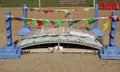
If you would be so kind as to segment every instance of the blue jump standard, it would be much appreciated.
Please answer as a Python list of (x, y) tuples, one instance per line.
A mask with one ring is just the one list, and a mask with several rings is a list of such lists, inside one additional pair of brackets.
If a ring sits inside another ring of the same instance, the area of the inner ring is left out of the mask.
[[(90, 31), (98, 36), (103, 36), (104, 34), (102, 30), (98, 28), (98, 19), (94, 24), (94, 28), (90, 29), (92, 30)], [(96, 4), (95, 11), (95, 16), (94, 14), (95, 18), (98, 18), (98, 4)]]
[(120, 48), (118, 48), (115, 44), (115, 37), (116, 29), (116, 25), (117, 21), (116, 23), (117, 18), (115, 16), (118, 16), (116, 15), (118, 14), (114, 11), (113, 13), (112, 11), (112, 17), (113, 15), (114, 17), (113, 17), (112, 20), (111, 24), (112, 22), (111, 26), (110, 37), (109, 44), (105, 46), (104, 47), (99, 49), (99, 55), (101, 59), (120, 59)]
[(21, 55), (21, 48), (19, 48), (15, 45), (12, 44), (12, 36), (11, 23), (11, 16), (10, 12), (6, 12), (6, 16), (5, 14), (6, 20), (6, 30), (7, 44), (1, 49), (0, 50), (0, 58), (19, 58)]
[[(24, 21), (24, 25), (23, 28), (22, 28), (18, 31), (18, 35), (22, 35), (21, 36), (26, 34), (32, 31), (27, 25), (27, 23), (28, 22)], [(23, 10), (24, 18), (27, 18), (27, 7), (25, 3), (23, 6)]]

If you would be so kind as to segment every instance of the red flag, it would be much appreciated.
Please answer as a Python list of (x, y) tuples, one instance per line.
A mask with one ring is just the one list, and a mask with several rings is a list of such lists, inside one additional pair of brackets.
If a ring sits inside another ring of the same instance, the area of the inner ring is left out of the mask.
[(53, 10), (43, 10), (44, 14), (45, 13), (53, 12)]
[(36, 11), (41, 11), (43, 9), (40, 8)]
[(34, 9), (35, 8), (30, 8), (30, 11), (33, 11)]
[(112, 17), (114, 16), (109, 16), (110, 19), (114, 18)]
[(42, 20), (37, 20), (38, 26), (41, 26), (42, 24)]
[(120, 19), (118, 18), (117, 17), (117, 22), (120, 22)]
[(51, 20), (50, 22), (53, 28), (56, 28), (55, 23), (55, 22)]

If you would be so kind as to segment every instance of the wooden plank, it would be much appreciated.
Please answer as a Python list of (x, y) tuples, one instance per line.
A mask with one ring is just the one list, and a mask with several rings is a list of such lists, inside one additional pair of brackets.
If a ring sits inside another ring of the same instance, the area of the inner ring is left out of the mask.
[[(61, 51), (54, 51), (54, 53), (98, 53), (98, 50), (93, 50), (81, 49), (65, 49)], [(47, 49), (33, 49), (23, 50), (23, 53), (53, 53), (53, 51), (51, 51), (46, 48)]]

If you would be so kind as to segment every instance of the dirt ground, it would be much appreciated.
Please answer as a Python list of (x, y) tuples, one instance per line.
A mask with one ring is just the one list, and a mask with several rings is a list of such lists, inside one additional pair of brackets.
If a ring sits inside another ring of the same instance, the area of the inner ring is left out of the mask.
[[(0, 59), (0, 72), (120, 72), (120, 60), (101, 60), (97, 54), (70, 54), (52, 53), (35, 53), (33, 54), (25, 54), (20, 57), (22, 58), (16, 59)], [(5, 13), (6, 11), (10, 11), (13, 17), (14, 16), (23, 16), (21, 8), (0, 8), (0, 48), (2, 48), (6, 43), (6, 34), (5, 25), (6, 27), (5, 20)], [(32, 12), (28, 11), (28, 17), (33, 18), (44, 18), (59, 19), (63, 19), (64, 15), (64, 13), (55, 12), (55, 13), (44, 14), (37, 12), (38, 11)], [(17, 33), (19, 29), (23, 26), (23, 23), (19, 21), (14, 21), (13, 19), (12, 24), (12, 28), (13, 40), (13, 44), (16, 40), (20, 40), (22, 38), (19, 36), (17, 36)], [(80, 11), (76, 12), (72, 12), (72, 16), (71, 14), (69, 18), (68, 16), (68, 19), (72, 18), (73, 19), (80, 18), (84, 18), (93, 17), (94, 15), (94, 11), (82, 12), (84, 11)], [(120, 28), (120, 23), (117, 23), (116, 37), (115, 42), (118, 47), (120, 47)], [(87, 22), (83, 21), (82, 21), (78, 23), (80, 24), (76, 24), (72, 27), (79, 27), (77, 28), (87, 27), (91, 28), (94, 26), (92, 25), (88, 25)], [(103, 42), (105, 45), (109, 43), (109, 33), (110, 27), (109, 25), (109, 30), (104, 31), (105, 34), (103, 38)], [(99, 12), (99, 16), (107, 16), (107, 17), (111, 15), (112, 10), (100, 10)], [(107, 20), (99, 20), (99, 28), (103, 29), (103, 25)], [(68, 26), (67, 22), (61, 25), (64, 26)], [(120, 11), (117, 11), (118, 15), (120, 15)], [(109, 22), (110, 23), (111, 23), (110, 19)], [(47, 25), (45, 26), (49, 26), (51, 25)], [(33, 29), (35, 29), (34, 27)]]

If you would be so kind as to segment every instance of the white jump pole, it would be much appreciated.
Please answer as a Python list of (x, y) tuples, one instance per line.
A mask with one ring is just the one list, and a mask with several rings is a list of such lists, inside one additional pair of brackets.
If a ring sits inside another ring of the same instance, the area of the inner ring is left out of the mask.
[(41, 0), (39, 0), (39, 7), (41, 7)]
[(97, 1), (93, 0), (93, 7), (95, 7), (96, 2)]

